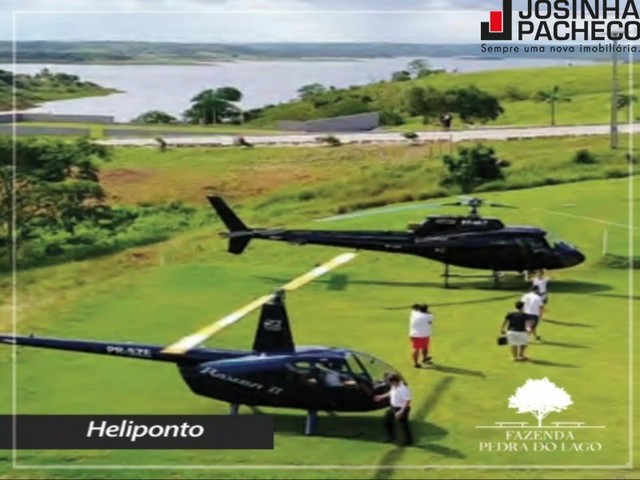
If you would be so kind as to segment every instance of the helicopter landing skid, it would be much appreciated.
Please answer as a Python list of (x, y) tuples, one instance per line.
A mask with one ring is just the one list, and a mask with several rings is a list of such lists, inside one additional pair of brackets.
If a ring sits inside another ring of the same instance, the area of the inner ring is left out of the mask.
[(493, 286), (496, 288), (500, 286), (502, 273), (494, 270), (490, 276), (486, 275), (466, 275), (454, 274), (450, 273), (450, 266), (446, 263), (444, 272), (442, 276), (444, 279), (444, 288), (461, 288), (459, 287), (454, 287), (450, 285), (449, 280), (451, 278), (491, 278), (493, 281)]
[(443, 278), (444, 276), (444, 288), (460, 288), (458, 287), (452, 287), (449, 283), (449, 279), (452, 277), (456, 277), (460, 275), (454, 275), (450, 273), (450, 268), (449, 264), (445, 264), (445, 270), (442, 276)]
[(305, 435), (315, 435), (317, 428), (317, 424), (318, 418), (317, 411), (308, 410), (307, 413), (305, 429)]

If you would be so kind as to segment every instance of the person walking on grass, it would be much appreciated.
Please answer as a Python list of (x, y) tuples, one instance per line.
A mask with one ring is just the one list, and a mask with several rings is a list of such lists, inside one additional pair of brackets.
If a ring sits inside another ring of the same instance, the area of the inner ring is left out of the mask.
[(522, 296), (521, 300), (524, 304), (523, 308), (523, 312), (529, 316), (529, 331), (530, 335), (534, 335), (539, 342), (541, 338), (538, 334), (537, 328), (540, 320), (540, 317), (543, 304), (543, 300), (539, 293), (538, 287), (534, 285), (530, 289), (530, 291)]
[(412, 345), (412, 357), (415, 369), (421, 367), (419, 360), (421, 354), (423, 364), (428, 364), (432, 363), (432, 357), (429, 356), (429, 349), (430, 339), (432, 332), (433, 315), (429, 311), (428, 305), (424, 304), (415, 304), (412, 309), (410, 316), (410, 321), (409, 332)]
[(524, 302), (518, 301), (515, 305), (516, 310), (507, 314), (501, 327), (501, 334), (506, 334), (508, 346), (510, 346), (513, 361), (524, 361), (529, 359), (524, 354), (529, 342), (528, 326), (529, 320), (529, 316), (524, 311)]
[(540, 311), (540, 316), (539, 320), (541, 321), (548, 302), (548, 288), (549, 278), (543, 269), (540, 269), (532, 279), (532, 285), (538, 287), (538, 292), (541, 297), (543, 301)]

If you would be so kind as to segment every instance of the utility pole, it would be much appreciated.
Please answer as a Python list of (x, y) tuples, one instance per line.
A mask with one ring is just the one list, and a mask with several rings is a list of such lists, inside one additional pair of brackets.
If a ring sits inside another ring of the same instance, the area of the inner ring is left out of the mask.
[(616, 36), (613, 42), (613, 55), (612, 78), (612, 88), (611, 111), (611, 149), (618, 149), (618, 72), (618, 59), (616, 49), (618, 41), (618, 34), (621, 32), (613, 32)]

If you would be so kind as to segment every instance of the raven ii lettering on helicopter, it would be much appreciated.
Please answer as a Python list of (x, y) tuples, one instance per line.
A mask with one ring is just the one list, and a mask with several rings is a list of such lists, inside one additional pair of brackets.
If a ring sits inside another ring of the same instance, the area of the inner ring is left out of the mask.
[(360, 230), (301, 230), (253, 228), (246, 226), (221, 197), (213, 196), (208, 199), (229, 231), (222, 234), (229, 239), (228, 252), (235, 254), (242, 254), (252, 239), (275, 240), (298, 245), (311, 244), (412, 255), (434, 260), (445, 265), (445, 286), (449, 286), (450, 266), (493, 271), (493, 280), (498, 281), (499, 272), (514, 272), (521, 273), (541, 269), (549, 270), (569, 268), (585, 262), (585, 256), (574, 246), (562, 241), (552, 242), (548, 240), (546, 231), (536, 227), (505, 225), (500, 219), (480, 217), (478, 208), (485, 205), (501, 208), (517, 208), (511, 206), (485, 202), (478, 198), (464, 198), (459, 202), (439, 204), (443, 206), (467, 206), (472, 209), (467, 216), (440, 215), (429, 216), (420, 224), (410, 224), (407, 231)]
[[(305, 434), (313, 434), (317, 423), (317, 412), (365, 412), (385, 408), (389, 403), (377, 401), (373, 397), (389, 390), (386, 380), (386, 374), (399, 372), (384, 362), (368, 354), (345, 348), (314, 346), (307, 347), (295, 346), (285, 305), (285, 292), (294, 291), (335, 268), (352, 260), (357, 253), (344, 253), (288, 283), (272, 294), (263, 296), (216, 322), (168, 346), (159, 346), (121, 342), (103, 342), (0, 334), (0, 344), (36, 347), (175, 363), (184, 381), (195, 394), (227, 402), (231, 405), (231, 413), (236, 414), (240, 405), (303, 409), (308, 412)], [(261, 310), (252, 350), (244, 351), (203, 348), (202, 344), (223, 329), (237, 322), (258, 308)]]

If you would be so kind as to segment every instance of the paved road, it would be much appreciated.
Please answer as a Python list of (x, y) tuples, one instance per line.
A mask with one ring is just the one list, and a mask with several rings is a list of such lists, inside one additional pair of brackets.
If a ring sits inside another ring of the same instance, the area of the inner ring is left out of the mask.
[[(513, 139), (570, 136), (606, 135), (610, 133), (610, 125), (587, 125), (583, 126), (519, 128), (493, 128), (475, 129), (451, 132), (417, 132), (421, 141), (448, 141), (457, 142), (469, 140), (504, 140)], [(327, 135), (322, 133), (305, 133), (256, 136), (244, 136), (245, 140), (255, 146), (266, 145), (272, 146), (321, 145), (316, 138)], [(374, 143), (379, 144), (404, 143), (408, 142), (401, 133), (393, 132), (371, 132), (369, 133), (341, 133), (333, 135), (346, 144), (353, 144)], [(168, 146), (233, 146), (235, 137), (231, 135), (211, 135), (213, 136), (175, 137), (162, 137)], [(157, 141), (152, 138), (105, 139), (98, 142), (104, 145), (119, 146), (158, 147)], [(620, 134), (626, 134), (632, 129), (634, 133), (639, 132), (640, 124), (620, 125)], [(621, 142), (625, 141), (623, 136)]]

